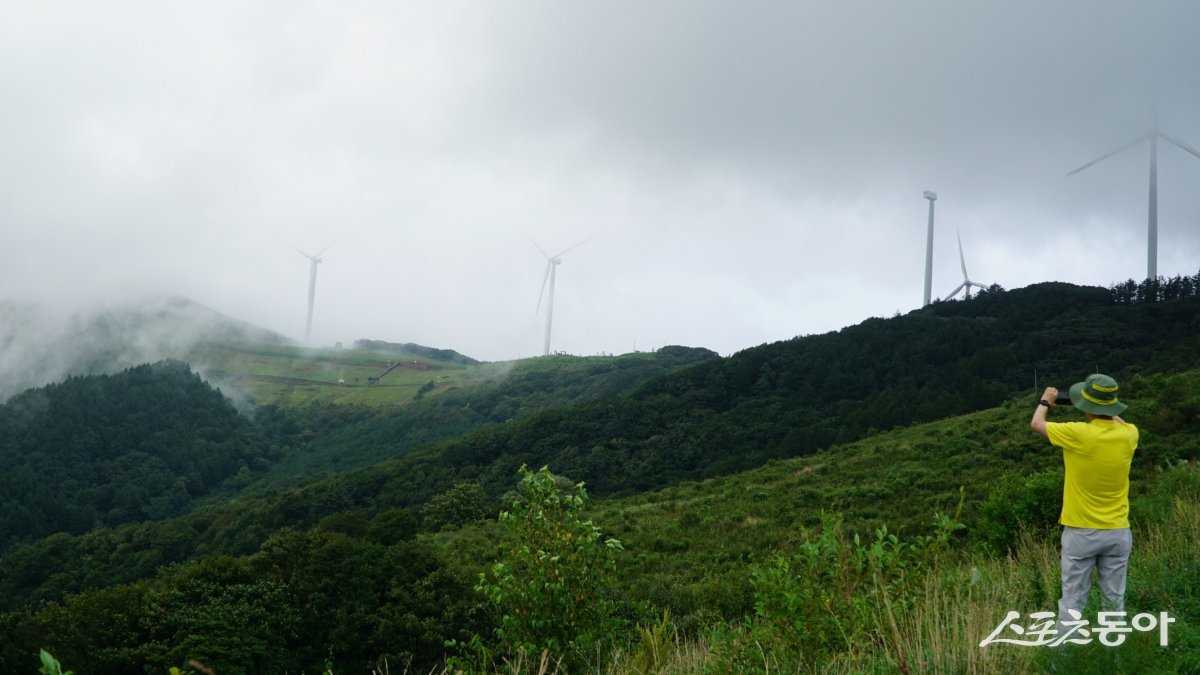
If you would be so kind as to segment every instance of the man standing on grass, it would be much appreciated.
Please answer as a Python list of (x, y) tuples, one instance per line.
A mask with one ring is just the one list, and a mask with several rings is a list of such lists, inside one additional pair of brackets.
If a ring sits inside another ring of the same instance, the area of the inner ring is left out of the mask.
[(1086, 604), (1094, 567), (1102, 594), (1104, 611), (1123, 611), (1127, 569), (1132, 540), (1128, 517), (1128, 491), (1131, 460), (1138, 443), (1138, 429), (1118, 416), (1128, 407), (1118, 401), (1118, 386), (1114, 378), (1095, 373), (1070, 388), (1070, 402), (1087, 416), (1088, 422), (1055, 423), (1046, 421), (1048, 411), (1055, 406), (1059, 390), (1047, 387), (1032, 417), (1031, 427), (1063, 451), (1065, 474), (1062, 510), (1059, 521), (1063, 526), (1061, 561), (1062, 594), (1058, 609), (1058, 628), (1060, 637), (1065, 633), (1064, 622), (1072, 619), (1067, 610), (1075, 609), (1081, 615)]

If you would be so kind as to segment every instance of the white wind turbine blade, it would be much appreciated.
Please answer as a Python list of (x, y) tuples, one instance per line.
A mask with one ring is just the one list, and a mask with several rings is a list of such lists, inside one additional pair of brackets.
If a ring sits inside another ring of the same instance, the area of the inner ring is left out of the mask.
[(1067, 177), (1080, 172), (1112, 156), (1120, 153), (1152, 137), (1156, 132), (1150, 132), (1138, 136), (1137, 138), (1107, 153), (1094, 160), (1083, 165), (1067, 173)]
[(315, 254), (310, 255), (305, 251), (292, 244), (292, 248), (305, 257), (314, 262), (320, 262), (320, 256), (331, 248), (336, 244), (336, 240), (323, 248)]
[(572, 246), (553, 256), (555, 258), (557, 258), (572, 250), (579, 247), (595, 238), (596, 237), (590, 237)]
[(539, 312), (541, 302), (545, 293), (546, 286), (551, 274), (554, 263), (552, 258), (548, 258), (547, 264), (540, 293), (535, 313)]
[(1200, 158), (1200, 152), (1183, 142), (1162, 132), (1158, 132), (1159, 136), (1176, 146), (1197, 157)]
[(960, 262), (965, 282), (970, 278), (969, 277), (965, 261), (961, 239), (961, 235), (960, 231), (956, 231), (959, 252), (960, 254)]
[(545, 258), (550, 259), (551, 257), (536, 241), (531, 235), (528, 235), (531, 241), (537, 249)]
[(337, 240), (335, 240), (322, 249), (316, 254), (312, 257), (318, 259), (323, 253), (327, 251), (335, 245)]
[(962, 290), (968, 283), (964, 281), (964, 282), (955, 288), (951, 293), (946, 296), (946, 301), (956, 296), (958, 292)]

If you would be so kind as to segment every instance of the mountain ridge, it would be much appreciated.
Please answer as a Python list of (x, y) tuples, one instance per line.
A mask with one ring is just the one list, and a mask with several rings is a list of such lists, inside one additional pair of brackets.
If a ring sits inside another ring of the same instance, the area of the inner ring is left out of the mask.
[[(561, 356), (532, 360), (533, 369), (479, 400), (447, 392), (409, 408), (326, 405), (279, 409), (252, 422), (269, 459), (310, 454), (318, 459), (300, 486), (251, 484), (233, 497), (210, 500), (181, 515), (43, 537), (0, 557), (0, 605), (21, 610), (0, 614), (0, 664), (15, 664), (36, 651), (27, 637), (54, 634), (74, 661), (99, 652), (111, 673), (169, 661), (188, 645), (174, 644), (183, 621), (192, 644), (235, 644), (248, 634), (291, 670), (314, 669), (333, 650), (340, 669), (363, 669), (370, 659), (416, 649), (422, 668), (438, 664), (446, 640), (494, 634), (486, 603), (470, 593), (481, 570), (493, 561), (501, 535), (496, 525), (461, 526), (510, 505), (519, 467), (548, 465), (565, 481), (586, 483), (597, 523), (626, 540), (628, 578), (620, 589), (622, 606), (642, 623), (648, 607), (668, 611), (688, 630), (751, 618), (756, 594), (751, 563), (811, 543), (804, 531), (829, 524), (820, 514), (837, 512), (856, 528), (892, 525), (906, 538), (926, 510), (947, 511), (964, 484), (968, 542), (1003, 551), (1022, 526), (1054, 514), (1054, 455), (1026, 428), (1036, 381), (1064, 385), (1099, 367), (1119, 378), (1143, 436), (1136, 462), (1139, 508), (1158, 518), (1193, 484), (1200, 416), (1195, 365), (1200, 355), (1200, 298), (1189, 296), (1162, 302), (1126, 302), (1105, 289), (1046, 284), (933, 305), (892, 319), (871, 319), (835, 332), (761, 345), (724, 358), (683, 348), (660, 355), (681, 364), (639, 381), (621, 370), (650, 355), (616, 360)], [(416, 409), (445, 413), (448, 421), (468, 413), (488, 422), (462, 435), (414, 446), (395, 435)], [(129, 617), (119, 650), (95, 650), (108, 636), (86, 617)], [(323, 463), (393, 453), (400, 456), (332, 475), (317, 475)], [(195, 613), (263, 617), (262, 626), (186, 623)], [(463, 508), (453, 521), (422, 516), (434, 504)], [(152, 610), (183, 596), (188, 611)], [(1157, 495), (1158, 484), (1176, 486)]]

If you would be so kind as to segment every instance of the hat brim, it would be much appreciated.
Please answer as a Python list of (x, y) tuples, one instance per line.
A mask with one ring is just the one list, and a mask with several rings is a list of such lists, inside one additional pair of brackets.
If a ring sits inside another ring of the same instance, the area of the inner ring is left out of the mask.
[(1109, 405), (1103, 405), (1092, 402), (1083, 397), (1082, 392), (1086, 385), (1086, 382), (1080, 382), (1070, 386), (1069, 395), (1073, 405), (1082, 411), (1096, 415), (1107, 416), (1112, 416), (1119, 415), (1127, 409), (1127, 405), (1118, 401)]

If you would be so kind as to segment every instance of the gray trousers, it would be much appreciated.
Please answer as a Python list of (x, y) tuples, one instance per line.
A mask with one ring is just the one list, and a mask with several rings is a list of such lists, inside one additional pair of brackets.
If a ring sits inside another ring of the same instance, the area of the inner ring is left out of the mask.
[(1131, 529), (1087, 529), (1064, 526), (1061, 541), (1061, 566), (1062, 594), (1058, 608), (1058, 617), (1060, 636), (1063, 630), (1063, 622), (1071, 619), (1066, 610), (1073, 609), (1082, 614), (1086, 605), (1091, 584), (1092, 570), (1096, 568), (1098, 584), (1102, 594), (1102, 611), (1123, 611), (1127, 569), (1132, 543)]

